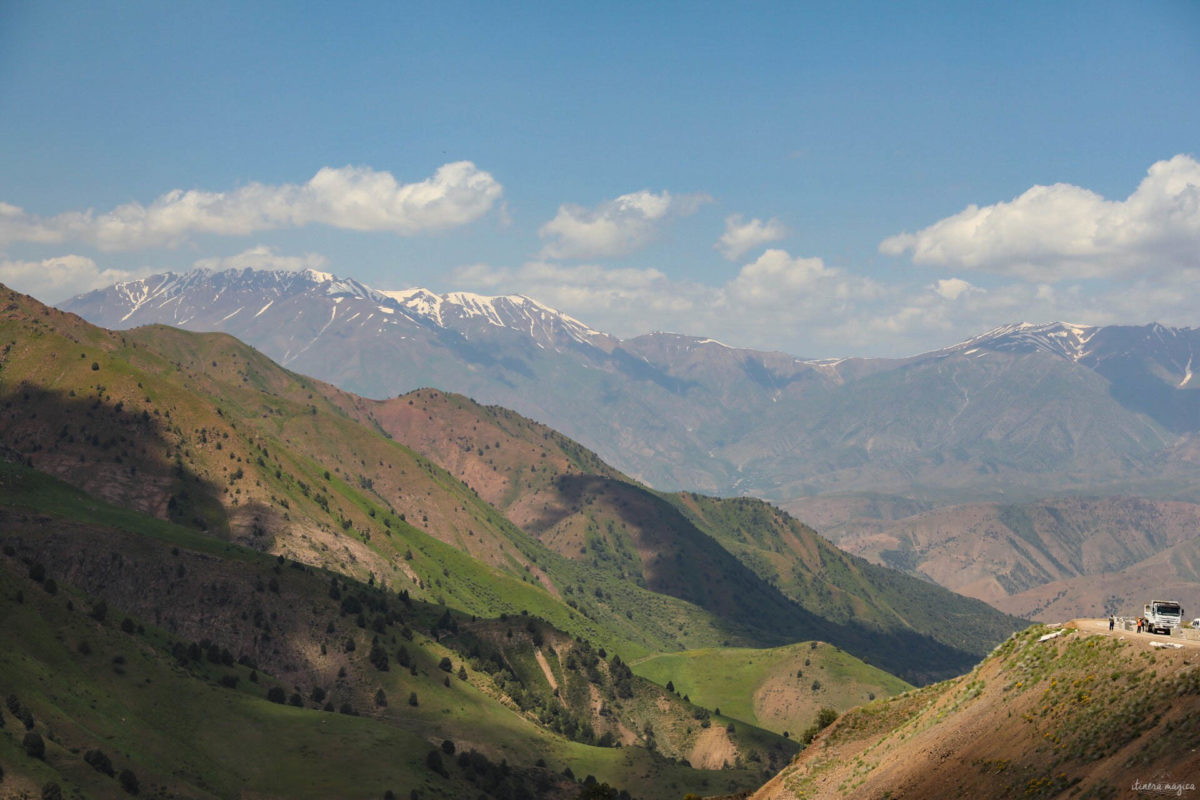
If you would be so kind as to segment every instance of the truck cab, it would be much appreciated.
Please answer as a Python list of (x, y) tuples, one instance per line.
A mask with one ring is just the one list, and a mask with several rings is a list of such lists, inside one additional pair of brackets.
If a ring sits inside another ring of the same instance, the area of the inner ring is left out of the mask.
[(1146, 621), (1146, 628), (1148, 632), (1170, 634), (1172, 629), (1181, 625), (1184, 612), (1180, 603), (1176, 601), (1168, 601), (1154, 600), (1144, 606), (1143, 616)]

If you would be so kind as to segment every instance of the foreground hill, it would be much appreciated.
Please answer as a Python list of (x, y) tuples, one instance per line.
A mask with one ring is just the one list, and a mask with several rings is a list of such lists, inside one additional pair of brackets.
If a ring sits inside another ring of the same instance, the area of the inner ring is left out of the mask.
[(0, 464), (0, 672), (6, 705), (0, 716), (0, 796), (38, 795), (48, 783), (91, 797), (120, 797), (126, 769), (149, 797), (381, 797), (386, 790), (426, 797), (575, 797), (587, 775), (641, 797), (676, 797), (679, 786), (693, 790), (746, 788), (795, 750), (786, 739), (710, 713), (630, 673), (621, 660), (530, 615), (481, 619), (301, 564), (266, 555), (103, 503), (26, 468)]
[(1013, 637), (968, 675), (864, 706), (841, 717), (800, 754), (792, 765), (752, 796), (756, 800), (904, 797), (1039, 798), (1063, 797), (1188, 796), (1200, 766), (1200, 670), (1195, 665), (1197, 648), (1159, 649), (1150, 645), (1164, 638), (1120, 632), (1113, 636), (1098, 623), (1074, 623), (1063, 628), (1036, 627)]

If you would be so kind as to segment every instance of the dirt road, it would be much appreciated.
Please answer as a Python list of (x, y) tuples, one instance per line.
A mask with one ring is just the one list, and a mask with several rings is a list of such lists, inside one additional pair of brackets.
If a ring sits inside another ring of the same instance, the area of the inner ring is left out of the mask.
[(1076, 619), (1067, 623), (1067, 627), (1073, 627), (1087, 632), (1122, 638), (1132, 641), (1144, 641), (1148, 647), (1151, 642), (1174, 645), (1179, 644), (1188, 649), (1200, 649), (1200, 640), (1185, 639), (1158, 634), (1140, 633), (1119, 629), (1109, 631), (1107, 619)]

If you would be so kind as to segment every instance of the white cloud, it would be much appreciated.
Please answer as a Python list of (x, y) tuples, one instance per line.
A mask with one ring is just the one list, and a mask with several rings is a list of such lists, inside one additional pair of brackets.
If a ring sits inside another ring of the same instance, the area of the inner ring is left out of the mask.
[(827, 267), (821, 258), (792, 257), (786, 250), (769, 249), (753, 262), (743, 266), (736, 278), (723, 289), (732, 301), (753, 306), (776, 306), (794, 309), (799, 307), (812, 308), (818, 305), (843, 304), (848, 301), (868, 299), (877, 295), (880, 287), (869, 279), (848, 275), (837, 268)]
[(0, 282), (18, 291), (34, 296), (43, 302), (54, 303), (75, 295), (148, 274), (149, 270), (134, 271), (99, 267), (91, 258), (77, 255), (65, 255), (36, 261), (0, 260)]
[(733, 261), (737, 260), (750, 250), (765, 244), (783, 239), (788, 233), (784, 225), (776, 218), (772, 218), (766, 222), (756, 218), (745, 223), (741, 214), (734, 214), (725, 218), (725, 232), (714, 246), (727, 259)]
[(949, 300), (956, 300), (961, 296), (975, 288), (967, 281), (957, 278), (950, 278), (937, 280), (931, 288), (940, 296)]
[(258, 231), (304, 226), (315, 223), (359, 231), (390, 231), (404, 236), (462, 226), (488, 213), (502, 196), (502, 187), (492, 176), (468, 161), (443, 164), (431, 178), (401, 185), (390, 173), (363, 167), (322, 168), (307, 183), (272, 185), (255, 183), (227, 192), (176, 189), (161, 196), (147, 206), (133, 201), (104, 213), (68, 212), (45, 219), (0, 202), (0, 247), (13, 241), (55, 243), (71, 240), (83, 242), (110, 251), (177, 245), (196, 234), (245, 235)]
[(671, 278), (657, 269), (611, 268), (594, 265), (565, 266), (547, 261), (530, 262), (514, 270), (477, 264), (459, 268), (452, 276), (456, 286), (488, 291), (527, 294), (597, 327), (620, 336), (632, 336), (658, 329), (712, 336), (749, 345), (779, 348), (799, 329), (832, 323), (857, 304), (877, 298), (883, 289), (873, 282), (825, 265), (820, 259), (793, 257), (783, 250), (770, 250), (740, 269), (737, 275), (720, 287)]
[(616, 257), (636, 251), (653, 241), (663, 224), (671, 218), (690, 215), (711, 199), (706, 195), (671, 195), (667, 190), (658, 194), (644, 190), (621, 196), (591, 209), (573, 204), (562, 204), (554, 218), (539, 229), (539, 235), (545, 242), (540, 254), (542, 258), (588, 259)]
[(914, 263), (1005, 274), (1040, 282), (1164, 273), (1197, 266), (1200, 256), (1200, 162), (1183, 154), (1153, 164), (1136, 190), (1124, 201), (1110, 201), (1091, 191), (1072, 185), (1034, 186), (1012, 201), (981, 207), (973, 205), (914, 234), (906, 232), (883, 240), (879, 252), (895, 256), (911, 251)]
[(318, 253), (310, 253), (299, 256), (287, 256), (278, 254), (273, 247), (258, 245), (232, 256), (203, 258), (194, 262), (193, 267), (217, 271), (231, 269), (247, 269), (299, 271), (306, 269), (322, 270), (329, 265), (328, 258)]

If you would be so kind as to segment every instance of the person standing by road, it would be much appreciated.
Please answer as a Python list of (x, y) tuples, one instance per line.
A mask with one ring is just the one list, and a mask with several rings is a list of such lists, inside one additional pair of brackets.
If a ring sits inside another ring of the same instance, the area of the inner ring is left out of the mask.
[(1109, 631), (1113, 631), (1115, 627), (1115, 618), (1111, 615), (1108, 621)]

